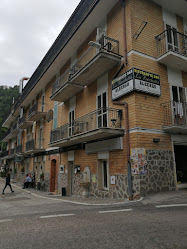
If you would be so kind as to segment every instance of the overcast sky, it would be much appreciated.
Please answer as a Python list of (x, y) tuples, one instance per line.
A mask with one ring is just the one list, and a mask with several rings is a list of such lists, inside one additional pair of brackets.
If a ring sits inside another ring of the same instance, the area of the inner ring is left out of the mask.
[(19, 84), (19, 80), (23, 77), (30, 77), (33, 73), (54, 41), (80, 1), (81, 0), (0, 0), (0, 85), (14, 86)]

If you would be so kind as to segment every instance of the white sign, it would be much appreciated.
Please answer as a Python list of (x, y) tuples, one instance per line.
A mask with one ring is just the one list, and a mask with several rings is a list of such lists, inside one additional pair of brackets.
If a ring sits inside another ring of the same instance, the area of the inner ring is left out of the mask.
[(122, 75), (112, 81), (112, 100), (118, 99), (120, 97), (134, 90), (139, 91), (140, 91), (151, 94), (160, 96), (161, 94), (160, 81), (160, 76), (146, 71), (135, 68), (132, 68)]
[(115, 176), (111, 176), (110, 179), (110, 183), (114, 185), (115, 183)]

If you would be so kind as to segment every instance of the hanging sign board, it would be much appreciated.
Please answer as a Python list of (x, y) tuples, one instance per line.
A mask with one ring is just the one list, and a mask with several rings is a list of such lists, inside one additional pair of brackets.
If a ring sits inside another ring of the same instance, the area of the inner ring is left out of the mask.
[(112, 100), (118, 99), (120, 97), (134, 90), (143, 92), (159, 96), (161, 95), (160, 82), (160, 76), (146, 71), (135, 68), (132, 68), (122, 75), (112, 81)]

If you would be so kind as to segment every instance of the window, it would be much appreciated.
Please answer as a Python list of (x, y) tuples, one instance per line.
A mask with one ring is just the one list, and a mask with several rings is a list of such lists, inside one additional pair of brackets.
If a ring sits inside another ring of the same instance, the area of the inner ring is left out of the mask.
[(55, 101), (54, 106), (53, 120), (53, 129), (56, 129), (57, 128), (58, 116), (58, 102)]
[(179, 45), (178, 38), (177, 29), (167, 24), (166, 23), (167, 37), (167, 46), (168, 50), (173, 50), (171, 51), (179, 52)]
[(72, 136), (74, 133), (74, 125), (75, 115), (75, 111), (73, 110), (69, 112), (69, 136)]
[(105, 91), (104, 93), (101, 93), (103, 94), (97, 96), (97, 105), (98, 109), (97, 116), (97, 120), (98, 128), (105, 127), (107, 127), (107, 122), (108, 124), (107, 119), (108, 119), (107, 110), (108, 112), (107, 107), (107, 96)]
[(184, 102), (186, 102), (185, 92), (185, 88), (184, 87), (172, 86), (172, 93), (173, 101), (181, 103)]

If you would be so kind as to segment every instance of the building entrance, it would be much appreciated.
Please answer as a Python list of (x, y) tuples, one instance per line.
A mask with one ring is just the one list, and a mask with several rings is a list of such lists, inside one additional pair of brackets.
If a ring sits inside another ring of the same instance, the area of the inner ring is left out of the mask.
[(174, 146), (175, 158), (176, 167), (177, 181), (179, 183), (187, 183), (187, 146), (180, 145), (176, 145)]
[(51, 171), (50, 186), (50, 192), (55, 192), (56, 188), (56, 184), (57, 178), (56, 180), (57, 174), (57, 170), (56, 172), (57, 168), (56, 161), (54, 158), (51, 162)]

